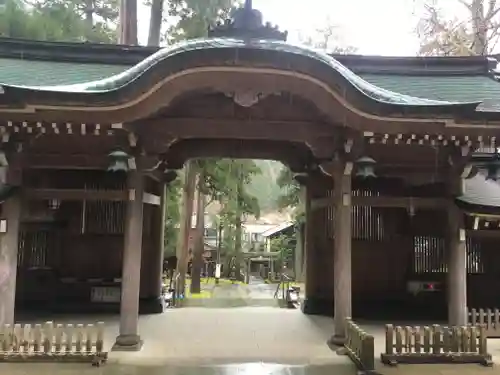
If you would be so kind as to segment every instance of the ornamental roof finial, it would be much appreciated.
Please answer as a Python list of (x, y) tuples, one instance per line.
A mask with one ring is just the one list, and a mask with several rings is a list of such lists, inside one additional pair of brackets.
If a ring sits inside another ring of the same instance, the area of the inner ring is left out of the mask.
[(221, 37), (226, 38), (249, 39), (272, 40), (279, 40), (286, 41), (287, 37), (287, 32), (280, 32), (277, 26), (273, 26), (269, 23), (263, 24), (263, 21), (261, 12), (253, 8), (252, 0), (245, 0), (244, 6), (239, 8), (234, 11), (231, 17), (213, 27), (209, 28), (208, 33), (209, 37)]

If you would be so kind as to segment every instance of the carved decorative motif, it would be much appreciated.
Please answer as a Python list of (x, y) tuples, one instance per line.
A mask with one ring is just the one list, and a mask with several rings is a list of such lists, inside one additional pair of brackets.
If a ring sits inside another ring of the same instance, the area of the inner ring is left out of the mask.
[(264, 97), (264, 95), (263, 94), (250, 91), (238, 91), (240, 92), (235, 92), (232, 96), (233, 99), (235, 103), (243, 107), (244, 107), (248, 108), (253, 106), (258, 103), (260, 99)]
[(260, 101), (271, 95), (279, 95), (279, 93), (261, 92), (256, 91), (251, 89), (242, 89), (232, 92), (227, 92), (224, 94), (228, 97), (232, 98), (235, 103), (242, 107), (249, 108), (255, 105)]

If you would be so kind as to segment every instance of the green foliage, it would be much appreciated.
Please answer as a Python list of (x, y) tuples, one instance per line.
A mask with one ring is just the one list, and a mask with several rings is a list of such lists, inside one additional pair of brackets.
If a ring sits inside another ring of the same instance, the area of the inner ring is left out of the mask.
[(111, 43), (115, 41), (115, 33), (111, 23), (117, 19), (117, 9), (114, 12), (113, 7), (117, 7), (117, 0), (113, 0), (101, 4), (102, 8), (94, 8), (90, 11), (83, 12), (83, 7), (87, 5), (81, 0), (45, 0), (35, 1), (27, 5), (20, 0), (6, 0), (6, 4), (0, 15), (0, 36), (7, 37), (54, 41), (80, 42), (85, 41), (103, 43)]
[(260, 207), (262, 211), (267, 211), (274, 210), (278, 207), (276, 205), (278, 198), (283, 192), (281, 188), (277, 183), (277, 179), (281, 171), (284, 167), (282, 163), (270, 160), (255, 160), (256, 165), (261, 169), (262, 173), (255, 175), (246, 189), (249, 193), (257, 198)]
[(169, 0), (168, 5), (168, 15), (178, 19), (177, 23), (167, 30), (166, 39), (169, 44), (183, 40), (204, 37), (206, 36), (209, 26), (228, 17), (231, 11), (240, 2), (235, 0)]
[(175, 255), (178, 242), (180, 217), (180, 207), (182, 199), (181, 191), (183, 178), (179, 177), (168, 185), (167, 190), (165, 213), (165, 220), (164, 227), (165, 225), (164, 237), (165, 245), (164, 250), (165, 254), (171, 255)]
[(279, 209), (292, 208), (298, 208), (300, 205), (300, 199), (302, 192), (302, 188), (298, 182), (294, 178), (292, 171), (288, 167), (284, 166), (281, 170), (276, 182), (281, 189), (282, 193), (277, 199), (277, 206)]
[(283, 234), (271, 239), (270, 244), (270, 252), (279, 252), (281, 261), (285, 263), (289, 262), (293, 260), (294, 247), (295, 233), (293, 236), (283, 235)]

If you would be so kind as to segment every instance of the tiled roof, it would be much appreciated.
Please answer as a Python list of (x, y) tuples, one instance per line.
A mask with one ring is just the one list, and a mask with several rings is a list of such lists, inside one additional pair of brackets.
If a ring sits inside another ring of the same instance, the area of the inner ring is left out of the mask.
[(437, 100), (456, 101), (482, 101), (486, 99), (495, 99), (500, 100), (500, 83), (490, 76), (482, 75), (462, 75), (440, 76), (406, 75), (382, 74), (375, 74), (367, 73), (365, 74), (360, 74), (365, 80), (377, 86), (404, 94)]
[[(487, 101), (489, 108), (500, 107), (500, 84), (494, 77), (495, 60), (475, 57), (469, 58), (393, 58), (358, 56), (335, 56), (338, 61), (357, 75), (373, 85), (393, 92), (418, 98), (455, 102), (476, 102)], [(78, 44), (67, 44), (21, 41), (0, 38), (0, 83), (9, 85), (34, 86), (69, 85), (101, 80), (122, 72), (140, 62), (155, 52), (156, 48)], [(460, 202), (479, 206), (500, 207), (500, 186), (479, 176), (466, 182), (466, 191), (464, 196), (459, 198)]]
[(12, 85), (40, 86), (53, 85), (62, 85), (80, 83), (103, 79), (113, 75), (119, 73), (128, 68), (128, 66), (97, 64), (71, 63), (69, 62), (55, 62), (4, 58), (0, 58), (0, 83)]
[[(491, 101), (500, 100), (500, 84), (494, 78), (493, 70), (497, 60), (480, 57), (423, 58), (419, 57), (382, 57), (347, 55), (335, 55), (335, 59), (371, 84), (394, 92), (420, 98), (445, 101), (473, 102), (487, 99)], [(138, 63), (158, 50), (152, 47), (122, 46), (80, 43), (37, 42), (4, 38), (0, 38), (0, 83), (27, 86), (65, 85), (100, 80), (122, 72)]]

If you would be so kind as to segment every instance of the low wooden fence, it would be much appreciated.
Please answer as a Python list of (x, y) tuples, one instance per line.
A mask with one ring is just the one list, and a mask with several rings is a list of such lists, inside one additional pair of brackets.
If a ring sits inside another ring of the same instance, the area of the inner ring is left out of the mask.
[(363, 330), (349, 318), (346, 321), (346, 341), (344, 345), (344, 349), (341, 353), (346, 354), (353, 362), (360, 371), (366, 374), (375, 374), (374, 337)]
[(500, 338), (500, 309), (471, 309), (468, 314), (469, 316), (469, 323), (472, 325), (485, 325), (486, 335), (489, 338)]
[(60, 324), (54, 325), (51, 321), (44, 324), (26, 325), (16, 324), (12, 326), (7, 324), (0, 328), (0, 362), (22, 362), (26, 361), (37, 362), (91, 362), (95, 365), (99, 365), (107, 360), (107, 353), (103, 351), (103, 343), (104, 323), (90, 324), (86, 325), (80, 324), (75, 325), (71, 324), (64, 325)]
[(407, 326), (406, 327), (386, 325), (386, 352), (380, 356), (383, 364), (394, 365), (401, 363), (415, 364), (432, 363), (478, 363), (487, 366), (492, 366), (491, 356), (487, 351), (487, 338), (484, 326), (446, 327), (435, 325), (431, 327), (426, 326), (422, 329), (417, 326), (413, 327)]

